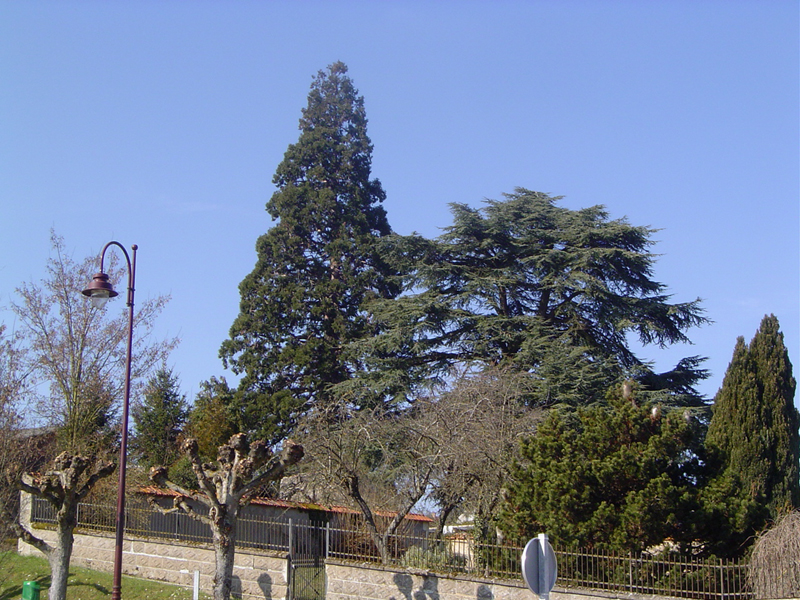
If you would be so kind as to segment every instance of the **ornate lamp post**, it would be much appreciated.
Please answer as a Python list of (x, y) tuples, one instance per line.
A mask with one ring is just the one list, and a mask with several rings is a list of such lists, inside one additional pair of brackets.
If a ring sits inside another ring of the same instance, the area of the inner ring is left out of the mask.
[(100, 272), (94, 275), (92, 280), (82, 294), (90, 298), (94, 307), (102, 308), (110, 298), (114, 298), (118, 295), (103, 268), (105, 253), (110, 246), (115, 245), (121, 250), (126, 259), (128, 271), (128, 289), (127, 304), (129, 311), (125, 384), (123, 406), (121, 440), (119, 462), (119, 478), (116, 523), (116, 536), (113, 577), (112, 600), (121, 600), (122, 547), (124, 530), (125, 493), (127, 452), (128, 418), (129, 408), (133, 328), (134, 302), (134, 291), (137, 245), (131, 245), (133, 259), (132, 263), (125, 248), (119, 242), (111, 241), (104, 247), (100, 256)]

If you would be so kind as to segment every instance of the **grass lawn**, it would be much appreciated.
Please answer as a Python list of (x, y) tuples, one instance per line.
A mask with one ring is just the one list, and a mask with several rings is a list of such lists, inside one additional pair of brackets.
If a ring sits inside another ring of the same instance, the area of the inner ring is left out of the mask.
[[(21, 596), (23, 581), (38, 581), (41, 587), (41, 599), (46, 600), (49, 588), (50, 578), (49, 565), (43, 557), (20, 556), (14, 551), (0, 553), (0, 600), (18, 600)], [(110, 599), (113, 580), (112, 574), (71, 566), (66, 596), (70, 600), (103, 600)], [(192, 600), (192, 590), (162, 583), (131, 577), (122, 576), (122, 596), (139, 600)], [(200, 593), (201, 599), (209, 599), (208, 595)]]

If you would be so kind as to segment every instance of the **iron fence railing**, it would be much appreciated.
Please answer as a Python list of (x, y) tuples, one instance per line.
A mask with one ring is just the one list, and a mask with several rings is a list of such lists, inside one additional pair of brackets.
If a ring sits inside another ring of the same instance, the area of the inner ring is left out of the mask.
[[(745, 600), (753, 597), (747, 583), (747, 563), (743, 560), (706, 559), (669, 553), (661, 557), (648, 554), (619, 554), (554, 545), (558, 566), (557, 586), (651, 595), (660, 595), (699, 600)], [(492, 544), (478, 543), (469, 536), (439, 539), (426, 535), (388, 535), (387, 553), (390, 563), (397, 566), (424, 569), (442, 574), (455, 573), (493, 579), (521, 579), (521, 562), (522, 545), (510, 543)], [(239, 517), (237, 528), (237, 545), (246, 548), (296, 552), (299, 539), (304, 549), (313, 548), (322, 556), (344, 560), (381, 563), (381, 554), (367, 530), (350, 524), (344, 527), (279, 518), (252, 512)], [(126, 531), (129, 536), (192, 542), (212, 542), (211, 530), (207, 525), (180, 512), (163, 513), (142, 502), (129, 502), (126, 508)], [(86, 531), (114, 531), (116, 507), (111, 505), (81, 504), (78, 511), (78, 529)], [(45, 500), (33, 498), (32, 521), (43, 525), (55, 523), (53, 509)]]

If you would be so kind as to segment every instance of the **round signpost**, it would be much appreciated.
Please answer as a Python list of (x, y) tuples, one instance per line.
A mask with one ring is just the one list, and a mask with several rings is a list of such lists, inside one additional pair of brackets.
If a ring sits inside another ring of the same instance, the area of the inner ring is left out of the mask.
[(522, 554), (522, 573), (524, 581), (530, 590), (540, 598), (547, 600), (557, 578), (557, 567), (555, 553), (545, 534), (539, 534), (538, 538), (531, 539), (526, 545)]

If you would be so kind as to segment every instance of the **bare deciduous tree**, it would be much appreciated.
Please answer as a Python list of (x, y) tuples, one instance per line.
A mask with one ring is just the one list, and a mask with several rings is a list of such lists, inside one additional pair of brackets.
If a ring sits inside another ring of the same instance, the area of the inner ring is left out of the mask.
[[(38, 403), (41, 414), (48, 422), (59, 426), (63, 447), (74, 452), (96, 446), (98, 432), (109, 433), (115, 402), (122, 397), (126, 353), (127, 315), (122, 309), (117, 316), (110, 316), (111, 307), (96, 309), (81, 294), (97, 267), (95, 256), (78, 263), (67, 254), (64, 239), (51, 232), (52, 253), (47, 265), (47, 275), (38, 283), (23, 283), (17, 290), (19, 301), (10, 305), (22, 325), (20, 330), (25, 356), (35, 377), (50, 386), (49, 396)], [(148, 337), (157, 316), (166, 304), (168, 297), (161, 296), (139, 303), (136, 311), (132, 377), (135, 392), (138, 382), (155, 366), (162, 364), (177, 343), (176, 339), (153, 343)], [(107, 271), (113, 280), (124, 286), (125, 276), (112, 258)]]
[[(305, 486), (305, 496), (316, 495), (320, 501), (331, 503), (343, 500), (361, 513), (366, 527), (385, 564), (389, 560), (389, 538), (398, 531), (404, 519), (424, 496), (439, 462), (442, 451), (437, 442), (426, 430), (426, 424), (415, 416), (414, 411), (404, 414), (386, 412), (382, 409), (356, 411), (343, 404), (338, 404), (322, 411), (304, 424), (306, 445), (311, 449), (304, 472), (308, 482)], [(378, 511), (385, 511), (390, 514), (388, 524), (379, 523), (375, 516)], [(328, 494), (319, 497), (320, 490), (327, 490)]]
[[(25, 458), (31, 455), (25, 452), (27, 444), (20, 437), (20, 429), (22, 425), (22, 397), (28, 387), (29, 377), (18, 343), (18, 336), (6, 334), (6, 327), (0, 323), (0, 472), (2, 484), (0, 488), (0, 505), (6, 513), (12, 515), (16, 521), (16, 509), (18, 505), (18, 489), (13, 483), (22, 473), (26, 464)], [(10, 520), (4, 520), (0, 525), (0, 535), (4, 541), (11, 532)]]
[(529, 396), (531, 385), (530, 376), (507, 370), (490, 370), (471, 377), (464, 377), (449, 391), (437, 397), (421, 401), (418, 406), (429, 435), (436, 439), (441, 451), (441, 460), (431, 481), (432, 497), (440, 508), (439, 529), (440, 536), (449, 516), (459, 512), (467, 513), (479, 519), (491, 517), (496, 509), (509, 474), (508, 468), (512, 463), (520, 438), (533, 432), (537, 421), (541, 418), (541, 410), (528, 407), (525, 401)]
[[(302, 446), (287, 439), (280, 454), (273, 455), (264, 441), (248, 442), (246, 434), (239, 433), (231, 437), (228, 443), (220, 446), (216, 463), (202, 463), (196, 440), (188, 438), (181, 447), (190, 460), (199, 486), (199, 491), (190, 491), (169, 480), (164, 466), (152, 467), (150, 477), (155, 483), (164, 486), (177, 493), (172, 511), (181, 511), (193, 518), (209, 525), (212, 531), (215, 553), (214, 600), (230, 600), (239, 512), (263, 484), (279, 478), (289, 466), (296, 464), (303, 458), (304, 451)], [(191, 501), (208, 508), (208, 514), (198, 511)]]

